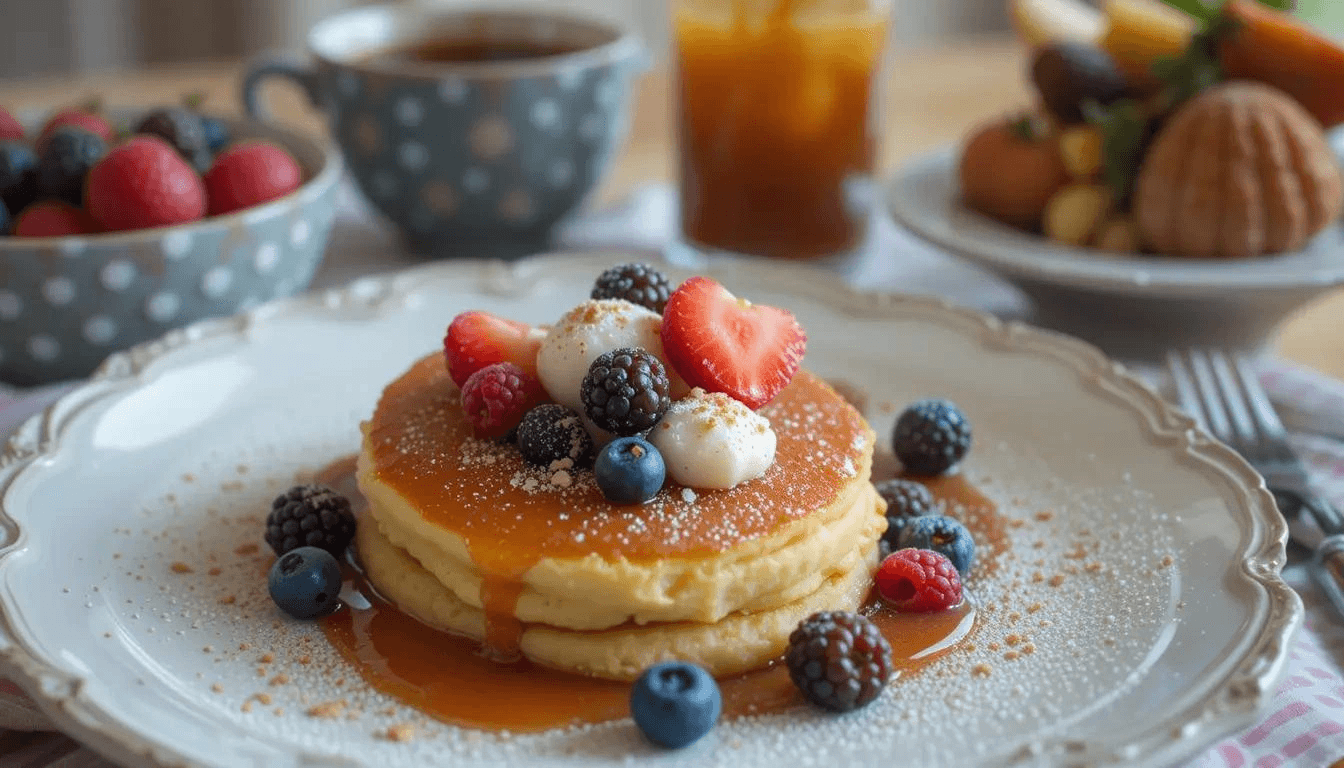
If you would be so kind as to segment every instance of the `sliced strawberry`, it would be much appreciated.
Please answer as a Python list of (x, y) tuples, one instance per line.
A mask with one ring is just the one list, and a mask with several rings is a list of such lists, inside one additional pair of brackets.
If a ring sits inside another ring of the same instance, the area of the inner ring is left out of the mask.
[(727, 394), (754, 409), (767, 404), (789, 383), (801, 364), (806, 349), (806, 335), (790, 312), (774, 307), (754, 304), (736, 297), (712, 279), (696, 276), (686, 280), (669, 298), (664, 312), (661, 333), (664, 350), (670, 364), (690, 385)]
[(494, 363), (507, 362), (513, 363), (535, 378), (537, 354), (545, 334), (527, 324), (498, 317), (484, 311), (469, 311), (457, 315), (448, 327), (444, 340), (445, 357), (451, 378), (461, 388), (469, 377), (478, 370)]

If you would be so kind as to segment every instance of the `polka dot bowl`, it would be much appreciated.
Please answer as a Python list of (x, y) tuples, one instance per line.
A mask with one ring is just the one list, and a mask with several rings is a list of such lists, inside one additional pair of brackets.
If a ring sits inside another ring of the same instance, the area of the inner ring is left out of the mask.
[[(628, 131), (632, 79), (647, 65), (648, 53), (635, 36), (603, 21), (557, 11), (486, 10), (403, 3), (354, 9), (319, 22), (307, 38), (313, 64), (282, 60), (260, 63), (245, 78), (242, 94), (251, 114), (260, 115), (259, 87), (267, 78), (282, 77), (297, 83), (325, 115), (354, 177), (369, 203), (400, 228), (412, 249), (437, 257), (470, 256), (514, 257), (544, 250), (553, 227), (579, 206), (610, 166)], [(490, 60), (428, 62), (396, 53), (427, 43), (463, 40), (486, 47), (562, 51), (552, 55)]]
[[(233, 314), (272, 299), (305, 290), (324, 252), (335, 212), (335, 192), (344, 167), (338, 151), (298, 134), (250, 121), (228, 121), (235, 139), (265, 139), (283, 146), (296, 158), (306, 174), (304, 186), (284, 198), (240, 212), (171, 227), (79, 237), (41, 238), (0, 237), (0, 381), (24, 387), (86, 376), (110, 353), (160, 336), (167, 331), (200, 319)], [(129, 119), (143, 110), (110, 110), (111, 117)]]

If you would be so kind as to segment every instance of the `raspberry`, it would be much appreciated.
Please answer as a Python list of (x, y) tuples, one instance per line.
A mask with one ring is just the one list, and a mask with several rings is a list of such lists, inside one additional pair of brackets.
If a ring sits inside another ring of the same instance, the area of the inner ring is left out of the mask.
[(179, 106), (155, 110), (147, 114), (135, 128), (133, 133), (147, 135), (155, 135), (165, 140), (199, 173), (203, 173), (209, 169), (213, 158), (201, 118), (195, 113)]
[(974, 540), (966, 527), (952, 517), (934, 514), (908, 519), (898, 535), (893, 549), (915, 548), (934, 551), (948, 558), (963, 577), (967, 574), (974, 560), (975, 552)]
[(882, 540), (893, 551), (899, 548), (898, 539), (901, 530), (911, 518), (935, 513), (936, 501), (926, 486), (918, 482), (902, 479), (893, 479), (877, 483), (875, 487), (879, 494), (887, 503), (886, 516), (889, 525)]
[(670, 386), (665, 367), (655, 356), (640, 348), (628, 347), (606, 352), (594, 360), (581, 385), (581, 396), (587, 416), (599, 427), (618, 436), (628, 436), (647, 432), (662, 418), (670, 404)]
[(971, 426), (956, 405), (945, 399), (926, 399), (911, 404), (899, 416), (893, 431), (893, 451), (906, 469), (915, 474), (930, 476), (944, 474), (963, 459), (969, 450), (972, 440)]
[(518, 425), (529, 410), (544, 400), (544, 392), (537, 378), (511, 363), (495, 363), (473, 373), (462, 387), (462, 406), (477, 438), (503, 438)]
[(901, 549), (885, 557), (874, 578), (880, 596), (900, 612), (935, 612), (956, 606), (962, 601), (962, 583), (956, 569), (948, 558), (935, 551), (920, 549)]
[(339, 558), (354, 536), (356, 524), (349, 500), (332, 489), (321, 485), (299, 485), (291, 488), (274, 500), (266, 521), (265, 540), (279, 557), (300, 547), (311, 546), (323, 549)]
[(549, 467), (553, 462), (568, 460), (575, 467), (585, 467), (594, 460), (594, 443), (579, 414), (568, 407), (553, 403), (536, 406), (525, 415), (517, 431), (517, 444), (525, 460), (534, 465)]
[(615, 266), (605, 271), (599, 276), (591, 293), (590, 299), (622, 299), (648, 308), (662, 314), (673, 288), (665, 276), (648, 265), (640, 263), (633, 263)]
[(137, 136), (113, 148), (89, 173), (86, 190), (87, 210), (106, 231), (137, 230), (193, 221), (204, 216), (206, 204), (204, 186), (192, 167), (170, 146), (160, 138), (152, 136)]
[(208, 194), (210, 216), (221, 215), (262, 204), (287, 195), (300, 187), (303, 181), (303, 171), (292, 155), (280, 146), (264, 142), (252, 141), (237, 144), (226, 149), (218, 155), (203, 180)]
[(816, 613), (804, 620), (791, 634), (785, 658), (791, 679), (809, 701), (823, 708), (838, 712), (844, 712), (863, 707), (878, 697), (891, 675), (891, 648), (886, 639), (869, 619), (854, 613), (837, 611)]

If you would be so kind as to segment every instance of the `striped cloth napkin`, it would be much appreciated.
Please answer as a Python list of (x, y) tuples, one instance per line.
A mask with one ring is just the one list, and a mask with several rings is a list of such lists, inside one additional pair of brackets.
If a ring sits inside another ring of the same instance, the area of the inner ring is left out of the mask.
[[(1272, 768), (1287, 765), (1311, 768), (1344, 764), (1344, 622), (1334, 614), (1300, 565), (1291, 565), (1284, 574), (1303, 597), (1307, 610), (1307, 619), (1292, 648), (1285, 677), (1269, 704), (1265, 720), (1243, 733), (1221, 743), (1188, 763), (1189, 768)], [(1344, 384), (1299, 367), (1271, 361), (1262, 370), (1262, 381), (1273, 399), (1308, 412), (1344, 414)], [(1300, 434), (1293, 439), (1325, 491), (1336, 504), (1344, 505), (1344, 443)], [(65, 385), (20, 393), (0, 388), (0, 435), (5, 435), (29, 416), (39, 411), (69, 387)], [(43, 730), (52, 727), (14, 684), (0, 679), (0, 729)], [(61, 755), (59, 765), (89, 768), (107, 765), (86, 750), (60, 749), (64, 737), (52, 736), (53, 742), (41, 746), (51, 755)], [(55, 763), (24, 761), (24, 765), (51, 765)], [(0, 754), (0, 764), (9, 765), (7, 758)]]

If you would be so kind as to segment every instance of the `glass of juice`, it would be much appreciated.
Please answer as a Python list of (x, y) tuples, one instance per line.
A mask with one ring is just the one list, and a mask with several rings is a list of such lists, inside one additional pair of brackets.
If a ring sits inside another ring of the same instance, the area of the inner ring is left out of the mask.
[(828, 258), (857, 252), (866, 237), (872, 205), (871, 184), (881, 129), (880, 74), (890, 25), (891, 0), (673, 0), (682, 236), (699, 250), (799, 259)]

